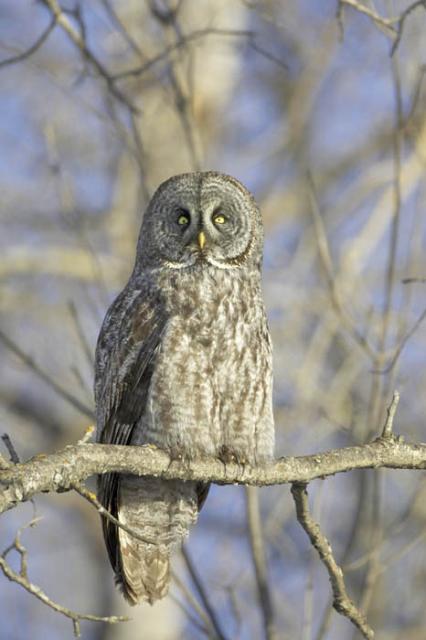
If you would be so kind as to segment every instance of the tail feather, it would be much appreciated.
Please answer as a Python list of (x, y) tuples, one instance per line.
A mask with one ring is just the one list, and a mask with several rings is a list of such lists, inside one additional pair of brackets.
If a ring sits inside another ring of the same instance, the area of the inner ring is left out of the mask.
[(122, 569), (120, 575), (116, 575), (116, 581), (126, 599), (131, 605), (135, 605), (142, 601), (152, 604), (157, 600), (163, 598), (168, 592), (170, 580), (170, 573), (169, 550), (137, 542), (125, 533), (120, 536)]
[(175, 546), (183, 541), (188, 532), (190, 526), (196, 519), (198, 511), (197, 493), (195, 483), (172, 481), (150, 478), (141, 479), (133, 476), (120, 476), (118, 520), (133, 530), (147, 542), (140, 540), (122, 528), (118, 528), (118, 563), (115, 568), (117, 584), (130, 604), (134, 605), (142, 601), (153, 603), (167, 594), (170, 582), (170, 553)]

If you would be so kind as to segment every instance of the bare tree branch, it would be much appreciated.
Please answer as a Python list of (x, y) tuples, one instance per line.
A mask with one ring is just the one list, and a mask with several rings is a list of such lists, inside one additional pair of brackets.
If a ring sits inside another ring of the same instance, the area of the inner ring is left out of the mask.
[(338, 0), (337, 19), (341, 33), (343, 30), (343, 7), (348, 6), (360, 13), (368, 17), (387, 34), (395, 38), (389, 55), (393, 56), (399, 45), (403, 34), (404, 25), (406, 20), (413, 11), (419, 7), (426, 9), (426, 0), (417, 0), (410, 5), (403, 11), (399, 15), (386, 18), (380, 15), (373, 10), (356, 0)]
[(276, 640), (277, 636), (275, 627), (272, 602), (268, 579), (265, 548), (260, 517), (259, 500), (257, 489), (256, 487), (246, 487), (246, 498), (247, 516), (250, 540), (251, 553), (255, 570), (260, 606), (263, 619), (266, 640)]
[(0, 470), (0, 513), (11, 508), (41, 492), (69, 490), (92, 475), (111, 472), (128, 473), (141, 476), (147, 475), (169, 479), (193, 480), (223, 484), (244, 484), (262, 486), (309, 481), (352, 470), (366, 468), (426, 469), (426, 443), (405, 443), (401, 437), (392, 436), (385, 438), (380, 437), (368, 444), (332, 450), (307, 456), (282, 458), (266, 466), (258, 467), (243, 466), (233, 463), (225, 465), (218, 459), (203, 459), (182, 464), (171, 460), (168, 454), (152, 445), (140, 446), (131, 446), (92, 444), (69, 445), (60, 451), (49, 455), (38, 455), (26, 462)]
[(400, 398), (400, 395), (398, 391), (395, 391), (390, 405), (387, 411), (387, 418), (383, 430), (382, 434), (382, 438), (386, 439), (387, 438), (392, 438), (393, 426), (394, 419), (399, 402)]
[(36, 363), (32, 357), (27, 354), (8, 336), (4, 332), (0, 330), (0, 341), (13, 353), (20, 358), (25, 365), (51, 388), (58, 395), (67, 401), (72, 406), (83, 414), (90, 418), (93, 418), (93, 411), (67, 390), (62, 387), (52, 378)]
[(43, 44), (45, 42), (52, 31), (56, 24), (56, 18), (53, 16), (47, 27), (35, 42), (28, 49), (21, 53), (7, 59), (0, 61), (0, 68), (14, 64), (22, 61), (26, 59), (35, 53)]
[(144, 74), (148, 70), (157, 63), (168, 58), (171, 53), (185, 46), (190, 42), (212, 35), (221, 36), (228, 36), (252, 38), (255, 34), (251, 31), (211, 28), (207, 28), (194, 31), (186, 35), (172, 44), (168, 46), (161, 52), (147, 61), (143, 64), (133, 68), (117, 73), (113, 76), (113, 80), (119, 80)]
[(308, 184), (310, 203), (310, 209), (314, 224), (315, 236), (317, 244), (319, 256), (325, 275), (333, 307), (341, 320), (342, 324), (352, 338), (367, 355), (370, 359), (375, 360), (376, 356), (374, 347), (369, 342), (366, 336), (361, 333), (356, 322), (348, 312), (342, 300), (337, 281), (334, 273), (334, 269), (326, 232), (319, 206), (314, 181), (311, 173), (308, 173)]
[(14, 464), (16, 464), (20, 462), (19, 456), (18, 455), (9, 435), (5, 432), (1, 437), (5, 446), (9, 453), (10, 459), (10, 461)]
[[(0, 568), (5, 576), (11, 581), (18, 584), (45, 604), (56, 611), (71, 619), (73, 624), (74, 634), (76, 637), (80, 637), (80, 621), (83, 620), (98, 622), (116, 623), (129, 620), (129, 618), (121, 616), (111, 616), (105, 617), (75, 612), (59, 604), (52, 600), (36, 585), (29, 581), (27, 571), (27, 551), (21, 541), (21, 534), (23, 529), (29, 526), (34, 526), (37, 520), (32, 520), (27, 526), (20, 529), (17, 533), (14, 542), (5, 549), (0, 557)], [(15, 572), (7, 562), (6, 557), (14, 549), (19, 555), (21, 560), (19, 573)]]
[(182, 555), (189, 573), (192, 581), (201, 600), (209, 621), (209, 626), (211, 626), (214, 633), (214, 637), (220, 640), (226, 640), (226, 637), (223, 632), (217, 615), (212, 605), (208, 594), (196, 570), (188, 551), (184, 545), (182, 548)]
[(397, 35), (392, 47), (391, 52), (391, 56), (393, 56), (399, 45), (403, 32), (405, 21), (410, 14), (418, 7), (421, 6), (426, 10), (426, 4), (425, 0), (418, 0), (407, 7), (401, 14), (398, 19), (397, 28)]
[(367, 640), (372, 640), (374, 637), (374, 632), (369, 626), (361, 612), (356, 607), (347, 594), (343, 576), (343, 570), (336, 564), (330, 544), (321, 531), (319, 526), (312, 517), (309, 510), (308, 500), (308, 496), (305, 483), (293, 483), (291, 489), (296, 507), (297, 518), (300, 523), (306, 532), (312, 544), (318, 552), (323, 563), (328, 571), (333, 594), (333, 606), (337, 612), (345, 616), (358, 628)]
[[(42, 0), (52, 15), (54, 20), (64, 31), (72, 42), (80, 51), (83, 57), (95, 70), (99, 76), (103, 78), (111, 94), (120, 102), (126, 105), (131, 112), (137, 112), (138, 110), (122, 92), (117, 87), (115, 83), (114, 78), (88, 47), (84, 37), (84, 33), (79, 33), (62, 10), (57, 0)], [(80, 24), (83, 24), (80, 18)]]
[(372, 21), (382, 28), (388, 33), (392, 35), (396, 35), (396, 30), (394, 24), (398, 22), (399, 18), (385, 18), (381, 16), (371, 9), (356, 0), (339, 0), (339, 9), (344, 5), (348, 6), (365, 15), (372, 19)]

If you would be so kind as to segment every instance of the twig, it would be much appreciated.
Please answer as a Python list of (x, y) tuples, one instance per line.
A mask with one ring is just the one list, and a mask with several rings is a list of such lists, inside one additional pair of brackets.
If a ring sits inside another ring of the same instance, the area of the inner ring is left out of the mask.
[(81, 484), (75, 484), (70, 487), (74, 490), (96, 508), (100, 515), (104, 517), (128, 533), (135, 538), (147, 544), (152, 544), (154, 540), (148, 540), (142, 536), (135, 530), (120, 521), (107, 510), (103, 506), (97, 499), (96, 495)]
[(426, 9), (426, 0), (417, 0), (406, 8), (400, 15), (387, 18), (381, 16), (371, 9), (356, 0), (339, 0), (337, 14), (340, 19), (340, 25), (343, 5), (346, 5), (350, 7), (372, 19), (378, 26), (383, 28), (388, 35), (395, 37), (390, 53), (392, 57), (399, 46), (402, 37), (406, 19), (416, 9), (421, 6)]
[(375, 370), (374, 373), (385, 374), (392, 370), (399, 358), (405, 346), (417, 330), (422, 323), (426, 318), (426, 308), (425, 308), (413, 325), (407, 332), (401, 340), (394, 353), (390, 361), (387, 366), (381, 369)]
[(249, 46), (257, 53), (264, 58), (278, 66), (282, 69), (287, 72), (289, 71), (289, 67), (286, 63), (269, 52), (259, 45), (256, 41), (256, 34), (253, 33), (249, 38)]
[[(173, 581), (176, 586), (181, 592), (183, 596), (198, 615), (202, 621), (202, 623), (197, 623), (203, 625), (204, 634), (205, 632), (208, 637), (214, 632), (212, 625), (208, 615), (193, 594), (189, 588), (180, 578), (177, 573), (172, 571), (171, 573)], [(192, 621), (195, 623), (195, 620)]]
[(384, 18), (375, 12), (364, 5), (360, 3), (355, 0), (339, 0), (339, 5), (346, 5), (367, 16), (373, 20), (377, 24), (382, 27), (388, 32), (392, 35), (395, 35), (397, 32), (393, 25), (398, 22), (399, 18)]
[(199, 631), (208, 638), (209, 636), (209, 631), (207, 627), (202, 624), (194, 614), (192, 610), (188, 607), (187, 603), (183, 601), (176, 595), (172, 593), (169, 593), (168, 596), (182, 611), (187, 618), (195, 627)]
[[(190, 107), (190, 98), (184, 90), (183, 84), (175, 70), (175, 63), (171, 58), (168, 62), (167, 72), (174, 95), (176, 111), (181, 124), (191, 161), (193, 171), (199, 171), (201, 167), (201, 162), (198, 147), (196, 143), (193, 119)], [(165, 24), (172, 27), (177, 40), (169, 46), (174, 46), (177, 42), (186, 42), (186, 36), (183, 32), (178, 21), (178, 10), (169, 8), (165, 12), (159, 9), (151, 2), (151, 11), (154, 16), (161, 24)]]
[(256, 578), (260, 607), (262, 614), (266, 640), (275, 640), (277, 636), (275, 628), (272, 601), (268, 581), (266, 557), (260, 517), (258, 493), (257, 487), (246, 487), (246, 496), (247, 518), (251, 552)]
[(33, 359), (33, 358), (24, 352), (22, 350), (14, 341), (1, 330), (0, 331), (0, 341), (12, 352), (22, 360), (22, 362), (60, 396), (64, 399), (76, 409), (93, 420), (93, 411), (68, 391), (62, 387), (43, 370), (39, 366)]
[(401, 280), (402, 284), (421, 283), (426, 283), (426, 278), (414, 277), (408, 277)]
[(136, 77), (143, 74), (156, 64), (168, 58), (169, 55), (180, 48), (186, 46), (189, 42), (213, 35), (219, 36), (242, 37), (253, 37), (254, 33), (250, 31), (212, 28), (206, 28), (204, 29), (196, 30), (186, 35), (172, 44), (168, 46), (160, 53), (148, 60), (143, 64), (133, 68), (117, 73), (112, 76), (113, 80), (120, 80), (131, 77)]
[(5, 432), (1, 437), (2, 440), (9, 453), (10, 459), (13, 464), (18, 464), (20, 461), (19, 457), (9, 435)]
[(131, 36), (114, 8), (111, 4), (109, 0), (101, 0), (106, 12), (114, 26), (134, 52), (135, 52), (142, 58), (144, 57), (141, 49), (139, 45)]
[[(388, 255), (384, 283), (384, 299), (381, 323), (377, 351), (377, 358), (373, 369), (380, 369), (386, 361), (386, 353), (391, 324), (397, 272), (396, 262), (400, 231), (402, 202), (401, 181), (403, 137), (403, 106), (399, 62), (396, 56), (391, 61), (394, 95), (394, 119), (395, 123), (392, 142), (393, 154), (393, 177), (392, 184), (393, 202), (388, 215), (390, 227)], [(371, 535), (370, 544), (376, 551), (372, 553), (368, 561), (363, 586), (361, 590), (360, 605), (363, 611), (367, 615), (373, 597), (375, 585), (379, 574), (380, 564), (380, 551), (385, 532), (384, 526), (383, 509), (384, 475), (374, 474), (372, 479), (373, 489), (373, 503), (369, 525), (371, 529)], [(375, 376), (371, 390), (371, 400), (369, 418), (372, 424), (377, 424), (383, 411), (383, 404), (395, 374), (395, 370), (391, 371), (391, 376), (385, 379), (381, 376)], [(386, 435), (385, 439), (392, 439), (393, 408), (388, 416), (384, 431)], [(397, 400), (394, 404), (396, 409)]]
[[(59, 604), (52, 600), (42, 591), (40, 587), (30, 582), (27, 575), (27, 551), (20, 539), (22, 529), (20, 529), (17, 534), (13, 543), (3, 551), (0, 557), (0, 567), (4, 574), (9, 580), (18, 584), (45, 604), (54, 610), (71, 619), (73, 624), (74, 634), (76, 637), (80, 637), (80, 624), (81, 620), (85, 620), (97, 622), (105, 622), (113, 624), (124, 621), (128, 621), (129, 618), (121, 616), (111, 616), (105, 617), (88, 614), (82, 614), (71, 610)], [(21, 556), (21, 564), (19, 573), (15, 572), (6, 561), (6, 557), (14, 548)], [(36, 522), (33, 520), (26, 526), (33, 526)]]
[(336, 564), (330, 544), (321, 531), (319, 526), (312, 517), (309, 511), (308, 496), (305, 483), (293, 483), (291, 489), (296, 508), (297, 518), (299, 522), (307, 534), (312, 544), (318, 552), (320, 557), (328, 572), (333, 595), (333, 606), (337, 612), (346, 617), (358, 628), (367, 640), (372, 640), (374, 637), (374, 633), (362, 614), (357, 608), (347, 594), (342, 569)]
[(391, 56), (393, 56), (399, 45), (403, 32), (405, 21), (407, 18), (417, 7), (422, 6), (426, 9), (426, 4), (425, 0), (418, 0), (406, 8), (398, 18), (397, 29), (397, 34), (391, 50)]
[(314, 224), (316, 240), (320, 259), (326, 278), (327, 284), (329, 288), (332, 304), (342, 323), (353, 339), (372, 360), (376, 359), (375, 351), (365, 336), (359, 330), (356, 324), (343, 305), (334, 273), (333, 265), (327, 237), (322, 217), (320, 211), (314, 182), (310, 171), (307, 176), (310, 201), (311, 206), (310, 209)]
[(392, 438), (393, 434), (393, 423), (398, 404), (400, 399), (400, 395), (398, 391), (394, 391), (392, 400), (390, 405), (387, 410), (387, 417), (382, 433), (382, 438), (387, 439)]
[(57, 0), (42, 0), (48, 8), (55, 20), (55, 23), (61, 27), (73, 43), (80, 51), (84, 58), (96, 71), (104, 80), (110, 93), (120, 102), (126, 105), (131, 112), (138, 112), (138, 110), (131, 102), (116, 86), (114, 77), (88, 48), (83, 35), (78, 32), (70, 21), (67, 16), (62, 10)]
[(86, 428), (86, 429), (84, 434), (81, 439), (80, 438), (77, 442), (78, 445), (86, 444), (91, 441), (93, 435), (96, 429), (95, 425), (91, 425)]
[(43, 44), (47, 39), (50, 34), (54, 28), (56, 24), (56, 19), (53, 15), (49, 24), (36, 41), (28, 49), (21, 53), (7, 59), (0, 61), (0, 68), (20, 62), (26, 59), (35, 53)]
[(193, 564), (185, 545), (182, 546), (182, 555), (183, 557), (192, 581), (199, 595), (212, 626), (219, 640), (227, 640), (222, 630), (218, 619), (206, 591), (198, 574)]

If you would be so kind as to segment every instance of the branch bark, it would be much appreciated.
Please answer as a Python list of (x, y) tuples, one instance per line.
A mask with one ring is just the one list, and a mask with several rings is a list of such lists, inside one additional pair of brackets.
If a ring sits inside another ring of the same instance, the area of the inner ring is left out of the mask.
[(203, 459), (186, 462), (171, 461), (167, 453), (151, 445), (141, 446), (131, 446), (92, 444), (83, 443), (69, 446), (51, 455), (38, 455), (24, 463), (16, 464), (0, 470), (0, 514), (42, 492), (69, 490), (91, 476), (111, 472), (120, 472), (143, 476), (147, 475), (169, 479), (195, 480), (223, 484), (241, 484), (261, 486), (290, 483), (306, 483), (314, 479), (363, 468), (426, 469), (426, 443), (406, 443), (399, 437), (392, 436), (380, 437), (368, 444), (332, 450), (307, 456), (281, 458), (266, 466), (252, 467), (228, 463), (225, 467), (221, 461), (214, 459)]
[(373, 640), (374, 636), (374, 632), (368, 624), (361, 611), (359, 611), (348, 595), (345, 586), (343, 572), (340, 566), (336, 562), (329, 542), (321, 531), (319, 526), (312, 517), (309, 510), (308, 500), (308, 496), (305, 484), (298, 483), (294, 483), (291, 489), (296, 507), (297, 519), (307, 534), (311, 543), (318, 552), (320, 557), (328, 572), (333, 594), (333, 606), (337, 612), (348, 618), (360, 631), (366, 640)]

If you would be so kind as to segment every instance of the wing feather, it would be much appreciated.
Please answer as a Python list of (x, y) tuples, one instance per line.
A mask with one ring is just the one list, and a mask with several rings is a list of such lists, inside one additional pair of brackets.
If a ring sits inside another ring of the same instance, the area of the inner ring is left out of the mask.
[[(144, 413), (156, 357), (167, 322), (167, 316), (159, 292), (146, 287), (136, 291), (127, 286), (113, 303), (107, 314), (99, 336), (96, 352), (95, 392), (97, 412), (97, 438), (98, 442), (124, 445), (130, 444), (134, 430)], [(119, 482), (119, 475), (115, 473), (98, 476), (98, 497), (103, 506), (114, 516), (118, 516)], [(102, 519), (104, 537), (111, 563), (116, 572), (120, 573), (120, 559), (117, 526), (108, 519)]]

